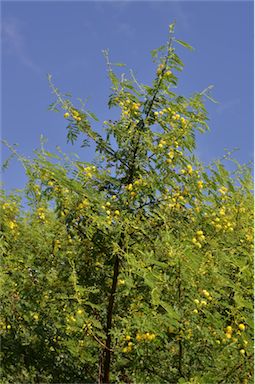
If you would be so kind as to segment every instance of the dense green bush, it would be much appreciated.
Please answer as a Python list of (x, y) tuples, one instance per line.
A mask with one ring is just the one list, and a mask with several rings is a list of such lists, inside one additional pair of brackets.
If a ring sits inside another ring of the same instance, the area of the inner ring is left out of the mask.
[(65, 111), (64, 116), (68, 122), (68, 140), (74, 142), (80, 134), (85, 135), (83, 145), (95, 144), (96, 158), (92, 163), (70, 158), (61, 153), (51, 154), (42, 147), (32, 162), (21, 158), (29, 179), (24, 194), (13, 193), (7, 196), (2, 192), (1, 215), (2, 283), (1, 287), (2, 383), (157, 383), (252, 383), (253, 290), (252, 285), (252, 262), (253, 248), (251, 175), (249, 168), (238, 166), (231, 174), (220, 161), (208, 166), (203, 165), (194, 155), (196, 131), (204, 132), (207, 128), (207, 116), (203, 101), (206, 92), (196, 94), (189, 98), (177, 95), (173, 90), (177, 84), (177, 72), (184, 66), (175, 52), (174, 43), (189, 45), (175, 39), (170, 25), (170, 37), (166, 46), (152, 52), (157, 68), (154, 83), (150, 86), (141, 85), (132, 75), (131, 80), (115, 74), (106, 52), (109, 76), (112, 83), (112, 93), (109, 100), (109, 107), (118, 107), (121, 111), (119, 121), (104, 121), (105, 136), (92, 129), (92, 122), (97, 118), (90, 112), (75, 105), (50, 82), (56, 98), (50, 109)]

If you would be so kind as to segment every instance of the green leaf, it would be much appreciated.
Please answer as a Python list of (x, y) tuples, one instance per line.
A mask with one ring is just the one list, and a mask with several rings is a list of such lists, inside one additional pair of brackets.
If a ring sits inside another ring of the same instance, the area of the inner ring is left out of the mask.
[(127, 65), (123, 63), (112, 63), (112, 65), (120, 67), (124, 67)]
[(192, 47), (192, 46), (185, 42), (181, 40), (177, 39), (175, 39), (176, 42), (181, 45), (185, 47), (186, 48), (187, 48), (192, 51), (195, 49)]
[(110, 79), (113, 85), (116, 90), (118, 89), (119, 81), (116, 75), (111, 71), (110, 70), (109, 75)]
[(179, 320), (180, 318), (180, 316), (173, 307), (164, 301), (162, 301), (161, 299), (160, 304), (166, 311), (170, 317), (174, 320)]
[(169, 25), (169, 31), (171, 34), (174, 33), (174, 30), (176, 22), (175, 21)]
[(90, 116), (88, 117), (90, 117), (94, 119), (95, 121), (99, 121), (99, 120), (96, 115), (92, 112), (88, 111), (85, 112)]

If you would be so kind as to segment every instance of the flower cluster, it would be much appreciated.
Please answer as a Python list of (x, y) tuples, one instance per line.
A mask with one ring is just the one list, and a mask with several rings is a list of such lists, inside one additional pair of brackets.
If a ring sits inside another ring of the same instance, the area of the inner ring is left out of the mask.
[(88, 167), (84, 167), (83, 171), (85, 176), (88, 178), (92, 178), (93, 177), (93, 173), (96, 171), (96, 167), (94, 166), (86, 166)]
[(172, 194), (172, 196), (168, 199), (170, 199), (170, 203), (168, 205), (169, 208), (173, 208), (177, 210), (179, 210), (186, 202), (186, 201), (183, 195), (184, 194), (179, 191), (177, 191)]
[(137, 194), (140, 188), (141, 187), (145, 187), (147, 184), (148, 183), (144, 180), (140, 178), (131, 183), (130, 183), (125, 186), (125, 190), (128, 191), (131, 197), (134, 198)]
[(217, 213), (213, 212), (212, 215), (214, 218), (211, 222), (211, 223), (215, 228), (217, 230), (225, 230), (231, 232), (233, 232), (235, 224), (236, 223), (231, 222), (229, 218), (227, 218), (226, 213), (226, 208), (223, 206), (222, 206), (219, 211), (218, 216)]
[(132, 101), (128, 99), (124, 102), (125, 101), (120, 101), (119, 104), (121, 108), (122, 106), (122, 113), (123, 117), (127, 117), (131, 115), (135, 116), (136, 118), (139, 114), (139, 110), (141, 106), (141, 104), (140, 103), (132, 102)]
[(15, 232), (15, 231), (17, 228), (17, 224), (15, 220), (8, 220), (6, 223), (6, 224), (11, 231)]
[[(240, 349), (240, 347), (242, 348), (238, 351), (243, 355), (245, 355), (245, 349), (244, 349), (248, 344), (247, 340), (245, 340), (242, 336), (242, 332), (244, 332), (246, 328), (245, 324), (241, 323), (239, 323), (237, 329), (235, 329), (230, 325), (225, 328), (225, 339), (223, 339), (223, 342), (225, 342), (228, 340), (229, 340), (234, 343), (235, 343), (238, 341), (238, 337), (241, 337), (241, 339), (239, 339), (239, 343), (238, 345)], [(240, 343), (241, 340), (241, 345)]]
[(39, 219), (43, 222), (45, 222), (46, 218), (45, 212), (46, 212), (45, 208), (41, 207), (37, 209), (37, 215)]
[[(73, 108), (70, 110), (71, 114), (71, 115), (75, 121), (76, 120), (78, 122), (80, 122), (82, 119), (80, 113), (75, 109)], [(64, 115), (64, 118), (68, 118), (70, 117), (70, 113), (68, 112), (67, 111)]]
[(132, 351), (132, 349), (133, 343), (130, 341), (129, 341), (126, 347), (124, 347), (122, 351), (124, 352), (122, 353), (127, 353)]
[(205, 237), (203, 232), (202, 230), (198, 230), (196, 233), (195, 237), (192, 238), (192, 243), (195, 245), (199, 248), (203, 247), (202, 246), (201, 242), (205, 241)]
[(138, 333), (137, 332), (136, 339), (138, 342), (145, 341), (153, 341), (156, 337), (157, 336), (153, 333), (150, 333), (149, 332), (142, 334)]
[(118, 209), (114, 209), (112, 206), (111, 202), (107, 201), (104, 206), (103, 204), (101, 207), (105, 212), (107, 216), (107, 223), (110, 224), (112, 223), (112, 216), (114, 216), (116, 218), (120, 216), (120, 211)]
[[(146, 341), (150, 342), (154, 340), (155, 340), (156, 336), (154, 333), (150, 333), (149, 332), (145, 333), (137, 333), (135, 339), (137, 342), (141, 342)], [(131, 340), (131, 336), (130, 335), (126, 335), (125, 338), (125, 342), (126, 340), (127, 344), (122, 350), (123, 353), (127, 353), (132, 351), (133, 343)]]
[(228, 189), (227, 188), (223, 186), (224, 187), (221, 187), (218, 191), (223, 195), (225, 195), (227, 193)]
[[(199, 309), (207, 306), (208, 302), (212, 300), (212, 297), (210, 293), (205, 289), (204, 288), (201, 292), (202, 295), (205, 299), (202, 298), (201, 300), (197, 299), (194, 299), (194, 303), (196, 304), (196, 308), (193, 311), (194, 314), (198, 314), (198, 311)], [(207, 299), (208, 301), (204, 300)]]
[(88, 200), (89, 199), (85, 199), (78, 205), (78, 209), (81, 210), (86, 209), (90, 204)]

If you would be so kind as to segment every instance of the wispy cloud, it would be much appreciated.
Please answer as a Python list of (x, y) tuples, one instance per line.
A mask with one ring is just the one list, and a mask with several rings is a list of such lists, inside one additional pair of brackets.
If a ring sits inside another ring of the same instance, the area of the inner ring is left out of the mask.
[(22, 64), (31, 70), (36, 73), (41, 73), (40, 67), (33, 61), (28, 52), (26, 45), (25, 38), (21, 30), (20, 24), (17, 19), (11, 19), (3, 20), (1, 26), (2, 32), (3, 54), (7, 53), (15, 56), (19, 59)]

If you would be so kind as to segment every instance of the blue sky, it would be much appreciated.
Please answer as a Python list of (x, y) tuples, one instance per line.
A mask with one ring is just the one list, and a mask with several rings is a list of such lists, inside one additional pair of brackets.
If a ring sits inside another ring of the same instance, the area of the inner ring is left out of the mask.
[[(128, 68), (132, 68), (142, 83), (150, 82), (156, 70), (150, 58), (150, 51), (165, 43), (169, 24), (176, 18), (176, 37), (189, 43), (195, 48), (194, 53), (179, 47), (178, 52), (185, 64), (184, 70), (180, 76), (178, 93), (188, 96), (197, 91), (201, 91), (209, 85), (214, 85), (213, 96), (220, 104), (206, 103), (209, 114), (211, 132), (199, 136), (197, 153), (201, 160), (208, 162), (224, 155), (224, 148), (231, 149), (238, 147), (235, 157), (242, 163), (252, 160), (253, 156), (253, 3), (246, 1), (162, 1), (48, 1), (2, 1), (2, 125), (1, 136), (11, 144), (18, 143), (20, 153), (32, 157), (34, 149), (39, 147), (40, 135), (43, 134), (48, 140), (47, 149), (54, 151), (57, 144), (66, 152), (77, 152), (83, 160), (88, 161), (94, 157), (92, 151), (86, 148), (82, 150), (66, 144), (66, 123), (62, 113), (58, 114), (48, 111), (48, 106), (53, 100), (47, 81), (47, 73), (51, 73), (55, 83), (62, 91), (72, 93), (75, 98), (88, 99), (88, 108), (96, 113), (102, 122), (113, 115), (107, 106), (109, 87), (102, 50), (109, 47), (111, 61), (126, 63)], [(21, 188), (25, 185), (25, 175), (20, 165), (14, 160), (3, 178), (6, 189)], [(4, 148), (3, 159), (8, 155)]]

